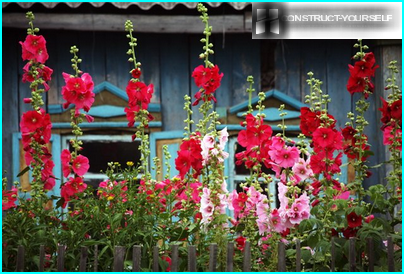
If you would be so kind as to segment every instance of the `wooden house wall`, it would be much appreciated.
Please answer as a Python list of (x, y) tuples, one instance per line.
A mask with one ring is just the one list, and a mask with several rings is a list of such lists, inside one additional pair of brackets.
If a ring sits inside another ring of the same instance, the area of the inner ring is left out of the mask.
[[(254, 75), (256, 92), (261, 90), (261, 85), (266, 90), (273, 87), (302, 102), (308, 91), (306, 80), (308, 71), (313, 71), (315, 77), (323, 80), (323, 90), (330, 95), (333, 102), (330, 106), (330, 113), (337, 118), (339, 127), (343, 127), (346, 121), (346, 112), (354, 110), (352, 99), (346, 89), (346, 83), (349, 76), (347, 66), (354, 52), (352, 40), (290, 40), (270, 41), (251, 40), (251, 34), (214, 34), (211, 39), (215, 46), (215, 54), (211, 60), (216, 63), (224, 74), (221, 87), (217, 91), (216, 96), (218, 100), (217, 107), (230, 107), (242, 102), (248, 98), (246, 91), (246, 76)], [(202, 50), (201, 35), (193, 34), (152, 34), (143, 33), (135, 35), (138, 39), (137, 58), (142, 64), (143, 73), (142, 80), (155, 85), (155, 92), (152, 102), (162, 103), (163, 131), (182, 130), (185, 114), (182, 108), (184, 94), (194, 95), (198, 89), (194, 84), (191, 76), (193, 68), (202, 63), (197, 57)], [(62, 30), (41, 30), (41, 34), (45, 36), (50, 57), (46, 64), (55, 70), (51, 84), (51, 90), (46, 94), (45, 103), (50, 104), (62, 103), (60, 91), (64, 83), (61, 72), (72, 72), (69, 51), (71, 45), (77, 45), (80, 50), (80, 56), (83, 60), (81, 69), (92, 74), (95, 85), (107, 81), (124, 90), (129, 79), (130, 65), (127, 61), (127, 39), (124, 32), (82, 32)], [(3, 170), (11, 171), (11, 134), (19, 130), (19, 121), (22, 113), (31, 107), (22, 103), (24, 97), (29, 97), (29, 84), (21, 82), (23, 63), (21, 59), (21, 51), (18, 41), (25, 39), (25, 30), (3, 29), (3, 157)], [(367, 114), (370, 124), (367, 130), (375, 155), (371, 159), (372, 165), (385, 160), (385, 151), (382, 143), (379, 120), (380, 116), (377, 110), (380, 105), (379, 96), (385, 95), (383, 88), (388, 71), (379, 71), (375, 81), (377, 93), (370, 99), (371, 107)], [(401, 44), (382, 45), (371, 40), (372, 49), (376, 54), (378, 63), (386, 68), (389, 60), (397, 58), (401, 69)], [(377, 173), (366, 184), (374, 183), (385, 177), (384, 173)], [(194, 119), (198, 118), (196, 109), (194, 109)]]

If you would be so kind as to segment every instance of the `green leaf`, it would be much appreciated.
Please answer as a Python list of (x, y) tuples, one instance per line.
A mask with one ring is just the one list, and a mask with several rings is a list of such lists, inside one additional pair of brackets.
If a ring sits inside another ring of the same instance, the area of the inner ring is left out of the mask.
[(21, 171), (19, 172), (21, 173), (18, 173), (17, 177), (19, 177), (23, 175), (30, 170), (30, 167), (28, 166)]

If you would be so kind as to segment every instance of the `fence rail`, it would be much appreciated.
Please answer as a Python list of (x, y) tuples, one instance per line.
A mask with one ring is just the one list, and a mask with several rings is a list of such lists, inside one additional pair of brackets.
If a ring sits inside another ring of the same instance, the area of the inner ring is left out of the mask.
[[(92, 265), (92, 269), (88, 269), (87, 265), (88, 257), (88, 247), (81, 247), (80, 259), (78, 267), (80, 272), (93, 271), (98, 272), (98, 246), (94, 244), (94, 261)], [(116, 272), (120, 272), (124, 271), (124, 260), (127, 249), (121, 246), (116, 246), (114, 250), (114, 258), (112, 271)], [(217, 259), (218, 249), (217, 244), (213, 243), (209, 245), (209, 259), (208, 272), (215, 272), (217, 268)], [(287, 271), (286, 262), (286, 251), (284, 242), (279, 242), (278, 247), (278, 260), (277, 271), (282, 272)], [(142, 247), (139, 245), (134, 245), (132, 254), (132, 272), (141, 272), (141, 251)], [(196, 257), (197, 259), (196, 247), (191, 245), (187, 247), (188, 251), (187, 259), (188, 263), (187, 272), (197, 272)], [(367, 243), (366, 254), (368, 258), (368, 272), (374, 272), (374, 260), (375, 256), (374, 242), (372, 238), (368, 238)], [(356, 272), (357, 262), (356, 263), (355, 238), (349, 238), (349, 272)], [(387, 241), (387, 254), (388, 272), (395, 272), (394, 259), (394, 248), (392, 238), (388, 236)], [(243, 252), (243, 261), (242, 272), (251, 272), (251, 247), (250, 242), (246, 242)], [(171, 272), (178, 272), (179, 266), (179, 245), (171, 245)], [(57, 271), (61, 272), (65, 271), (64, 267), (66, 246), (60, 244), (57, 250)], [(233, 272), (233, 266), (234, 242), (229, 242), (227, 247), (226, 272)], [(24, 271), (25, 250), (24, 246), (18, 246), (16, 272), (20, 272)], [(153, 261), (152, 268), (153, 272), (158, 272), (162, 271), (159, 266), (159, 246), (153, 247)], [(302, 269), (301, 264), (301, 249), (300, 240), (296, 240), (296, 258), (295, 271), (299, 273)], [(331, 241), (331, 261), (330, 268), (331, 272), (335, 272), (336, 257), (334, 237)], [(45, 247), (41, 244), (39, 252), (39, 271), (44, 272), (45, 252)], [(35, 268), (29, 271), (36, 271)]]

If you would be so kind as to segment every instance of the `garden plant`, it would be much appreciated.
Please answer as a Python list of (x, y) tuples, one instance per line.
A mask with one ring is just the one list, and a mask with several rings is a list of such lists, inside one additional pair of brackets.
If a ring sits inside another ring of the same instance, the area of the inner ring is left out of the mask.
[[(250, 171), (240, 190), (228, 191), (223, 161), (229, 156), (226, 147), (229, 135), (226, 128), (218, 131), (219, 115), (214, 111), (215, 93), (226, 74), (210, 61), (213, 45), (210, 40), (212, 30), (206, 8), (202, 3), (197, 6), (203, 25), (202, 50), (199, 56), (201, 64), (192, 71), (193, 81), (199, 89), (193, 99), (186, 94), (184, 109), (188, 117), (184, 122), (184, 136), (176, 155), (170, 155), (164, 146), (164, 159), (156, 158), (149, 162), (149, 137), (147, 133), (148, 124), (154, 117), (147, 111), (154, 91), (153, 83), (145, 83), (140, 80), (143, 65), (136, 57), (137, 40), (132, 22), (127, 21), (124, 26), (128, 40), (128, 60), (133, 66), (126, 90), (129, 100), (125, 111), (129, 127), (138, 127), (132, 140), (140, 140), (140, 165), (127, 161), (126, 165), (110, 162), (105, 173), (108, 179), (99, 183), (97, 190), (84, 183), (91, 162), (81, 152), (83, 148), (81, 123), (95, 121), (88, 113), (94, 101), (94, 82), (89, 74), (80, 70), (80, 52), (76, 46), (71, 46), (72, 70), (63, 73), (65, 84), (61, 91), (66, 109), (70, 109), (72, 130), (71, 149), (62, 150), (61, 155), (51, 155), (49, 148), (52, 126), (50, 115), (44, 111), (43, 93), (48, 92), (53, 70), (45, 65), (48, 56), (45, 39), (34, 26), (34, 15), (28, 11), (29, 28), (24, 42), (20, 42), (22, 49), (22, 58), (26, 63), (22, 81), (30, 85), (32, 96), (23, 100), (33, 108), (22, 114), (20, 126), (25, 160), (28, 167), (20, 173), (31, 172), (30, 191), (24, 191), (16, 181), (11, 189), (7, 189), (7, 182), (3, 178), (3, 223), (2, 227), (3, 247), (3, 271), (15, 271), (18, 245), (25, 246), (25, 270), (37, 271), (39, 267), (39, 247), (45, 245), (45, 271), (55, 271), (58, 245), (66, 245), (65, 267), (66, 271), (77, 271), (81, 247), (98, 245), (98, 271), (112, 271), (115, 246), (126, 246), (125, 270), (130, 270), (132, 263), (131, 246), (142, 245), (141, 270), (151, 272), (153, 248), (159, 245), (159, 263), (162, 270), (171, 270), (171, 244), (179, 244), (180, 259), (179, 271), (185, 271), (187, 266), (187, 246), (194, 245), (197, 251), (197, 270), (205, 271), (209, 262), (209, 245), (216, 242), (218, 253), (217, 271), (225, 271), (227, 243), (235, 242), (234, 271), (242, 271), (243, 251), (247, 241), (251, 244), (251, 266), (253, 271), (276, 271), (278, 259), (277, 244), (282, 241), (286, 246), (287, 270), (294, 270), (296, 239), (300, 240), (302, 248), (301, 262), (303, 271), (330, 271), (331, 239), (335, 242), (336, 271), (348, 271), (349, 238), (356, 237), (357, 271), (367, 271), (366, 241), (373, 237), (376, 246), (375, 270), (386, 271), (387, 249), (383, 242), (388, 236), (393, 238), (396, 269), (401, 271), (401, 226), (402, 138), (402, 109), (401, 92), (396, 82), (398, 71), (395, 60), (389, 64), (391, 75), (385, 88), (391, 91), (387, 98), (380, 98), (381, 121), (380, 126), (384, 142), (390, 153), (390, 160), (370, 167), (368, 159), (373, 155), (364, 130), (368, 124), (365, 118), (374, 89), (373, 79), (378, 66), (374, 55), (361, 39), (353, 45), (357, 50), (352, 63), (347, 66), (350, 76), (345, 87), (355, 101), (355, 111), (348, 113), (345, 128), (337, 128), (335, 119), (328, 110), (332, 97), (322, 90), (322, 82), (308, 71), (307, 84), (311, 91), (306, 97), (307, 107), (301, 107), (300, 126), (301, 134), (296, 142), (285, 135), (287, 125), (283, 122), (278, 133), (264, 122), (265, 94), (260, 91), (257, 106), (251, 104), (254, 80), (252, 75), (247, 78), (250, 106), (244, 115), (243, 130), (238, 132), (237, 142), (245, 149), (236, 155), (237, 163)], [(362, 183), (372, 170), (387, 165), (390, 170), (384, 181), (365, 189)], [(53, 175), (55, 157), (61, 157), (63, 180), (59, 197), (46, 195), (59, 179)], [(340, 181), (343, 154), (347, 156), (355, 175), (353, 181)], [(158, 174), (164, 161), (168, 175), (174, 167), (179, 173), (174, 177), (165, 176), (161, 182), (150, 174), (153, 168)], [(198, 106), (202, 117), (199, 121), (191, 120), (193, 106)], [(89, 249), (89, 269), (93, 263), (93, 249)], [(281, 118), (288, 113), (282, 104), (279, 108)], [(277, 193), (269, 193), (270, 185), (274, 183)], [(170, 157), (175, 157), (175, 166), (168, 165)], [(273, 201), (277, 201), (277, 207), (270, 206)], [(267, 174), (264, 170), (272, 170), (274, 174)]]

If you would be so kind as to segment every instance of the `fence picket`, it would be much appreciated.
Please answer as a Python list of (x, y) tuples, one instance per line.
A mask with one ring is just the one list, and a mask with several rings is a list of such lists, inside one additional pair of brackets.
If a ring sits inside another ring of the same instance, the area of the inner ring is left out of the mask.
[(114, 260), (113, 271), (116, 272), (123, 272), (124, 268), (124, 263), (125, 251), (126, 251), (125, 247), (120, 246), (116, 246), (115, 249), (114, 256)]
[(301, 244), (299, 239), (297, 239), (296, 242), (296, 272), (300, 272), (301, 270)]
[(374, 243), (373, 238), (368, 238), (367, 241), (367, 247), (368, 265), (368, 272), (374, 272)]
[(171, 272), (178, 272), (179, 261), (179, 257), (178, 250), (179, 246), (177, 245), (172, 245), (171, 248)]
[(227, 246), (227, 257), (226, 272), (233, 272), (233, 262), (234, 246), (234, 242), (229, 242)]
[(87, 270), (87, 264), (88, 252), (88, 248), (84, 246), (82, 247), (81, 248), (80, 263), (79, 267), (79, 271), (82, 272), (86, 272)]
[(25, 250), (24, 246), (20, 246), (22, 245), (18, 246), (17, 255), (17, 259), (16, 272), (23, 272), (24, 270), (25, 254)]
[(243, 255), (243, 272), (251, 272), (251, 246), (249, 241), (246, 241), (245, 243)]
[(351, 272), (355, 272), (356, 270), (356, 260), (355, 243), (355, 239), (354, 237), (350, 237), (349, 240), (349, 269)]
[(278, 245), (278, 271), (281, 272), (285, 272), (286, 270), (286, 260), (285, 255), (286, 257), (285, 248), (285, 244), (283, 242), (279, 242)]
[(391, 236), (390, 235), (387, 239), (387, 246), (388, 264), (388, 270), (389, 272), (393, 272), (395, 271), (394, 258), (394, 248), (393, 241)]
[(153, 249), (153, 272), (159, 272), (159, 248), (158, 246), (154, 246)]
[(188, 272), (196, 272), (196, 247), (192, 245), (188, 246)]
[(209, 261), (209, 272), (216, 272), (217, 264), (217, 245), (216, 243), (212, 243), (209, 248), (210, 252)]
[(94, 248), (94, 272), (98, 272), (98, 245), (95, 245)]
[(134, 245), (133, 248), (133, 253), (132, 257), (133, 263), (132, 268), (132, 272), (140, 272), (141, 270), (141, 246), (139, 245)]
[(44, 245), (40, 245), (40, 249), (39, 262), (39, 272), (44, 272), (44, 268), (45, 254), (45, 250)]
[(60, 245), (58, 246), (57, 259), (57, 271), (59, 272), (63, 272), (65, 271), (64, 268), (65, 253), (66, 247), (65, 245)]

